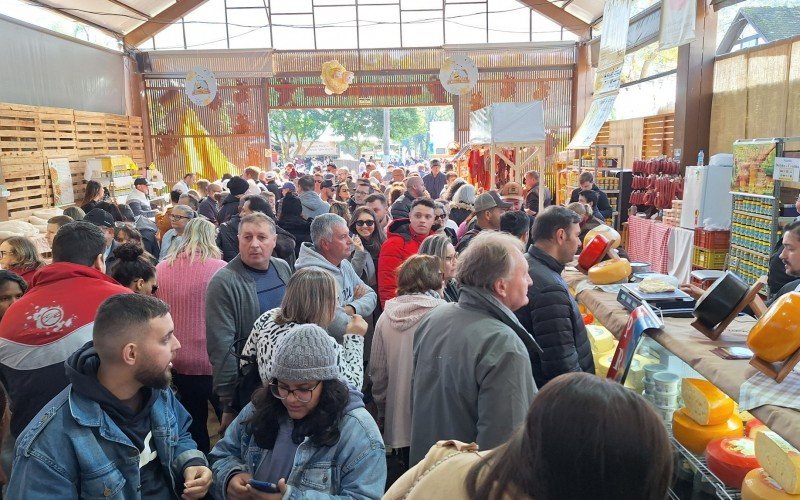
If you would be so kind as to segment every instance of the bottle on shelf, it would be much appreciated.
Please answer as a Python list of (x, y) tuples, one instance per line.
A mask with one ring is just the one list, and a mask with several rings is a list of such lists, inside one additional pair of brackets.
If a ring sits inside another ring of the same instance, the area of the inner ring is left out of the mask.
[(697, 161), (697, 166), (704, 166), (704, 160), (705, 156), (704, 154), (704, 150), (701, 149), (698, 154)]

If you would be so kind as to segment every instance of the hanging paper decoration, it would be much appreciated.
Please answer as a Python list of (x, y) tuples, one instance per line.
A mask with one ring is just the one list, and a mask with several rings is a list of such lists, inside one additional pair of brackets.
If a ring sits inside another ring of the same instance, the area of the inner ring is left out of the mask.
[(332, 60), (323, 63), (321, 71), (321, 78), (325, 86), (324, 90), (327, 95), (340, 94), (344, 93), (352, 82), (354, 78), (354, 73), (348, 71), (336, 60)]
[(235, 90), (233, 95), (233, 99), (236, 104), (243, 104), (247, 102), (250, 98), (250, 89), (245, 82), (241, 80), (236, 80)]
[(209, 69), (197, 66), (193, 68), (187, 73), (185, 83), (185, 89), (187, 96), (193, 104), (200, 106), (207, 106), (216, 98), (217, 92), (217, 81), (215, 76)]
[(516, 86), (515, 77), (507, 72), (503, 77), (503, 80), (500, 85), (500, 95), (501, 99), (506, 100), (513, 100), (516, 94)]
[(476, 111), (484, 107), (484, 101), (483, 96), (481, 91), (477, 91), (472, 94), (471, 99), (471, 111)]
[(536, 87), (533, 94), (533, 99), (541, 101), (548, 97), (550, 90), (550, 84), (543, 80), (536, 80)]
[(659, 44), (659, 50), (664, 50), (686, 44), (695, 40), (696, 36), (695, 32), (696, 22), (696, 2), (685, 0), (666, 0), (662, 3), (660, 21)]
[(251, 132), (252, 128), (252, 124), (249, 118), (246, 114), (242, 113), (237, 113), (235, 119), (235, 123), (233, 129), (235, 134), (247, 134)]
[(477, 67), (472, 59), (466, 55), (453, 55), (445, 59), (440, 70), (439, 77), (441, 84), (447, 92), (457, 95), (463, 95), (469, 93), (478, 81), (478, 71)]

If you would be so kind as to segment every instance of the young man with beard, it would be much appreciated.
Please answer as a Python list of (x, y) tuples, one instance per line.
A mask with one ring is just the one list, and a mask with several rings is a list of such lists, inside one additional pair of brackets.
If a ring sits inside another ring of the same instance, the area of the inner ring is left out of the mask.
[(170, 389), (172, 360), (181, 343), (173, 335), (174, 327), (167, 304), (153, 297), (136, 294), (126, 294), (110, 297), (98, 309), (91, 341), (74, 353), (66, 362), (66, 372), (71, 384), (45, 406), (31, 422), (17, 441), (17, 454), (8, 488), (9, 498), (30, 498), (37, 497), (88, 498), (163, 499), (181, 496), (185, 499), (204, 498), (212, 482), (212, 473), (202, 452), (198, 451), (188, 431), (190, 417)]
[[(791, 277), (800, 277), (800, 221), (796, 220), (784, 228), (782, 249), (778, 256), (784, 265), (786, 274)], [(780, 288), (772, 300), (773, 301), (787, 293), (795, 291), (800, 291), (800, 279), (795, 279)]]

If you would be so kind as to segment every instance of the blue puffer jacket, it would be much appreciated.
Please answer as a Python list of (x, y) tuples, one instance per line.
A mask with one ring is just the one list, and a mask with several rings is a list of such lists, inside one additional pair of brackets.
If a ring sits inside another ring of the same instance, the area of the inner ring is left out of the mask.
[[(354, 499), (380, 499), (384, 491), (387, 471), (384, 445), (377, 424), (361, 404), (344, 414), (340, 424), (340, 438), (336, 445), (329, 447), (316, 447), (306, 438), (297, 448), (292, 469), (287, 480), (288, 489), (283, 498), (288, 500), (349, 498)], [(227, 430), (223, 439), (214, 447), (209, 456), (214, 474), (214, 498), (225, 499), (228, 482), (235, 473), (244, 472), (254, 474), (263, 460), (268, 459), (273, 450), (259, 448), (245, 423), (255, 411), (252, 403), (243, 409)]]

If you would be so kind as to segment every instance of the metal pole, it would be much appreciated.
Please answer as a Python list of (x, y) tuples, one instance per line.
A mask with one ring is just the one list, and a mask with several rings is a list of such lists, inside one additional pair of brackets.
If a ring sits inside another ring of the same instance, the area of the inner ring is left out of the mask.
[(385, 157), (389, 157), (390, 153), (390, 108), (383, 108), (383, 152)]

